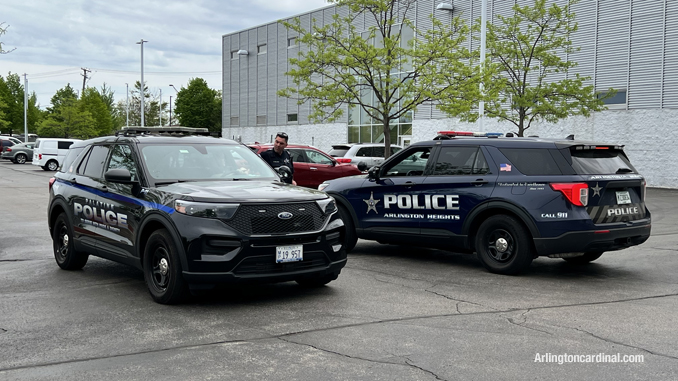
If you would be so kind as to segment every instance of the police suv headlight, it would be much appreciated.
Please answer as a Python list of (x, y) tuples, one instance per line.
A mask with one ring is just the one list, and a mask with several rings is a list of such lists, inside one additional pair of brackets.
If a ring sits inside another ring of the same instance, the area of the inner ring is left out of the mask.
[(328, 215), (334, 213), (337, 209), (336, 203), (333, 197), (329, 197), (326, 199), (320, 200), (316, 200), (317, 203), (324, 214)]
[(322, 183), (318, 186), (318, 190), (320, 191), (323, 191), (329, 184), (330, 183)]
[(190, 216), (211, 218), (228, 219), (232, 218), (240, 204), (208, 203), (196, 202), (181, 200), (176, 200), (174, 203), (174, 207), (177, 212)]

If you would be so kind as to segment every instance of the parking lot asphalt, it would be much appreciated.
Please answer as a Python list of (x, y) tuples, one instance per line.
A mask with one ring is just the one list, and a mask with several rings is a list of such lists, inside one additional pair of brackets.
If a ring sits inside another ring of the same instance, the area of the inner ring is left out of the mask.
[(150, 299), (141, 271), (92, 256), (83, 271), (61, 271), (55, 263), (46, 220), (50, 173), (30, 164), (16, 165), (4, 160), (0, 165), (0, 380), (132, 380), (136, 379), (197, 380), (213, 379), (324, 380), (589, 379), (593, 380), (678, 379), (678, 330), (675, 323), (678, 307), (678, 190), (649, 188), (646, 202), (653, 216), (652, 237), (643, 245), (605, 255), (587, 266), (576, 266), (559, 259), (537, 258), (528, 273), (516, 277), (488, 274), (474, 255), (359, 241), (339, 279), (320, 289), (304, 289), (293, 283), (240, 287), (226, 287), (176, 306), (158, 305)]

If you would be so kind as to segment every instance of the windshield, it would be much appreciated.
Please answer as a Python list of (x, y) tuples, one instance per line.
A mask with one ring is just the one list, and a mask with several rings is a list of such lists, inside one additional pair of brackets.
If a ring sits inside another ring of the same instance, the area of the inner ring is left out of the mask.
[(240, 145), (208, 144), (197, 143), (190, 144), (144, 145), (141, 150), (147, 172), (156, 182), (197, 181), (201, 180), (270, 179), (280, 179), (274, 170), (262, 159), (245, 146)]

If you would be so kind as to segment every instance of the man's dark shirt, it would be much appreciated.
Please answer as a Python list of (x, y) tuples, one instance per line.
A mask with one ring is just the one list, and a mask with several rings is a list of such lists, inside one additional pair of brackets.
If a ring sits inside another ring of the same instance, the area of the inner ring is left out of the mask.
[(287, 150), (283, 150), (283, 153), (279, 156), (272, 148), (268, 150), (261, 153), (260, 156), (274, 169), (284, 165), (290, 168), (292, 175), (289, 179), (284, 181), (291, 184), (293, 179), (294, 170), (292, 157)]

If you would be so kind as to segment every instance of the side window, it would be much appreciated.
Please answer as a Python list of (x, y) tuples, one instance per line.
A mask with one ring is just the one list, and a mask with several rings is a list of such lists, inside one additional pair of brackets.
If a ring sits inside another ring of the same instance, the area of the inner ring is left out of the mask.
[(304, 154), (303, 150), (299, 149), (288, 149), (289, 152), (292, 159), (294, 163), (303, 163), (308, 162)]
[(58, 141), (57, 146), (58, 149), (66, 149), (70, 148), (70, 147), (73, 143), (74, 142), (66, 141)]
[(376, 157), (383, 158), (385, 155), (385, 147), (372, 147), (372, 157)]
[(63, 172), (72, 173), (74, 169), (74, 164), (76, 160), (81, 153), (83, 151), (84, 147), (78, 147), (80, 148), (76, 148), (70, 149), (65, 158), (61, 168)]
[[(453, 146), (442, 147), (434, 168), (434, 176), (466, 175), (487, 173), (487, 169), (483, 169), (487, 164), (479, 148), (475, 146), (465, 146), (463, 147)], [(481, 161), (478, 160), (478, 156), (482, 157)]]
[(390, 147), (391, 156), (400, 151), (402, 149), (399, 147)]
[[(93, 146), (86, 161), (81, 164), (80, 172), (84, 175), (89, 177), (98, 178), (102, 177), (104, 165), (108, 155), (109, 150), (109, 146)], [(84, 172), (81, 170), (84, 164)]]
[(137, 179), (137, 167), (130, 147), (126, 145), (117, 145), (113, 147), (113, 148), (110, 160), (108, 165), (106, 171), (113, 169), (126, 169), (130, 172), (131, 176), (131, 180), (136, 181)]
[(549, 151), (548, 149), (530, 149), (504, 148), (500, 150), (511, 162), (517, 170), (526, 175), (561, 175), (562, 173)]
[(331, 165), (332, 164), (332, 160), (321, 153), (318, 152), (313, 150), (305, 150), (307, 156), (309, 160), (309, 162), (317, 164)]
[(355, 156), (358, 157), (374, 157), (372, 153), (372, 148), (370, 147), (361, 147), (357, 152)]
[(388, 167), (382, 172), (384, 177), (409, 176), (419, 176), (423, 175), (427, 165), (431, 149), (430, 147), (417, 147), (416, 149), (412, 149), (402, 156), (395, 162), (390, 162)]

